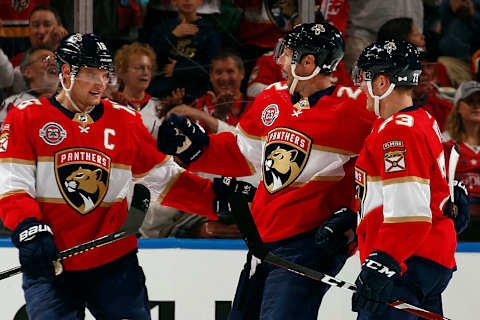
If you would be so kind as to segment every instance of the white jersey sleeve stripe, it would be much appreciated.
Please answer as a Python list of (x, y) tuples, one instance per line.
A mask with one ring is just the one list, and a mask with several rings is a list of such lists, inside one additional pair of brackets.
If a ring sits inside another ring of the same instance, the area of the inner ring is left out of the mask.
[(249, 163), (248, 164), (250, 168), (254, 170), (252, 173), (259, 172), (261, 171), (261, 165), (263, 162), (263, 153), (258, 152), (258, 150), (263, 150), (264, 146), (264, 141), (256, 137), (255, 138), (247, 134), (239, 127), (239, 134), (236, 135), (237, 144), (240, 151)]
[(415, 217), (426, 217), (431, 219), (432, 215), (430, 207), (431, 194), (430, 193), (430, 185), (414, 181), (408, 182), (384, 185), (383, 190), (384, 205), (383, 210), (384, 219)]
[(35, 165), (26, 164), (22, 164), (15, 162), (0, 162), (0, 195), (4, 195), (8, 193), (16, 193), (20, 190), (24, 191), (29, 194), (34, 199), (37, 195), (35, 183), (36, 169)]
[(181, 174), (185, 170), (175, 163), (172, 157), (169, 157), (168, 161), (163, 163), (162, 165), (156, 166), (148, 172), (148, 174), (139, 179), (140, 178), (134, 178), (134, 183), (141, 183), (145, 185), (150, 190), (151, 194), (151, 200), (161, 202), (166, 195), (170, 189), (175, 183)]

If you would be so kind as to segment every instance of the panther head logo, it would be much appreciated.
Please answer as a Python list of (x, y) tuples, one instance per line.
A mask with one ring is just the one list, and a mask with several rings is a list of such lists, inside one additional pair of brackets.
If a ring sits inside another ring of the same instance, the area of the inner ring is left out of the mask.
[(265, 147), (265, 154), (263, 166), (263, 179), (264, 185), (269, 193), (274, 193), (279, 191), (293, 183), (300, 175), (307, 161), (311, 147), (311, 139), (305, 135), (292, 129), (279, 127), (272, 130), (267, 134), (267, 143)]
[(66, 203), (71, 206), (74, 210), (82, 215), (86, 215), (102, 204), (107, 193), (109, 182), (111, 166), (111, 160), (108, 155), (98, 150), (86, 148), (70, 148), (61, 150), (55, 153), (55, 171), (58, 187)]
[(298, 164), (294, 162), (298, 154), (298, 151), (294, 149), (288, 151), (277, 145), (277, 148), (267, 156), (265, 163), (265, 172), (270, 172), (272, 178), (272, 182), (268, 186), (269, 189), (274, 192), (282, 186), (291, 182), (297, 177), (300, 171)]
[(71, 173), (66, 179), (64, 183), (66, 188), (68, 192), (73, 193), (78, 193), (84, 203), (79, 206), (80, 211), (87, 212), (94, 208), (99, 199), (105, 194), (106, 188), (105, 184), (101, 181), (102, 173), (101, 169), (92, 170), (88, 169), (84, 169), (80, 166), (77, 170)]

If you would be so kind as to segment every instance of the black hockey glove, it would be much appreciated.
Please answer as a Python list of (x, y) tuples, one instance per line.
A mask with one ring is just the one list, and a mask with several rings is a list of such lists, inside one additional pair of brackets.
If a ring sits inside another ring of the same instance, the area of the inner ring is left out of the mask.
[(224, 177), (220, 178), (213, 178), (213, 187), (216, 197), (213, 204), (214, 208), (214, 211), (218, 213), (219, 221), (225, 224), (230, 224), (235, 223), (231, 214), (231, 206), (229, 200), (228, 200), (233, 193), (238, 193), (242, 195), (245, 201), (252, 202), (256, 191), (255, 187), (249, 183), (241, 181), (237, 181), (235, 177)]
[[(344, 207), (337, 211), (318, 228), (315, 234), (315, 243), (322, 251), (329, 255), (334, 255), (341, 251), (348, 253), (347, 251), (349, 243), (355, 240), (355, 232), (357, 224), (357, 214), (348, 208)], [(352, 239), (346, 236), (345, 231), (352, 230)]]
[(383, 313), (392, 301), (392, 293), (394, 286), (395, 280), (400, 277), (401, 267), (391, 256), (384, 252), (380, 251), (373, 251), (362, 265), (361, 271), (355, 283), (357, 290), (352, 297), (352, 311), (356, 312), (363, 310), (373, 313), (379, 314)]
[(468, 226), (470, 221), (470, 212), (468, 192), (466, 186), (462, 182), (458, 180), (454, 180), (454, 203), (449, 199), (446, 204), (444, 208), (443, 214), (450, 218), (454, 221), (454, 226), (457, 234), (459, 234), (465, 230)]
[(11, 237), (13, 243), (19, 250), (19, 259), (24, 273), (32, 277), (45, 277), (51, 279), (56, 275), (52, 261), (56, 260), (58, 252), (53, 239), (53, 234), (49, 226), (34, 218), (28, 218), (21, 222), (14, 230)]
[(209, 144), (209, 137), (200, 126), (192, 122), (186, 118), (172, 114), (160, 124), (157, 140), (157, 146), (159, 151), (166, 154), (178, 156), (178, 157), (183, 163), (187, 165), (191, 162), (197, 160), (203, 152), (203, 148)]

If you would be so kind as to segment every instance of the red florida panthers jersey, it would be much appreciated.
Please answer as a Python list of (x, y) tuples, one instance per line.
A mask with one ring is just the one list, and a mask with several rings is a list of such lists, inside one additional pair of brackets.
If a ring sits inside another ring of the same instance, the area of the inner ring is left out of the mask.
[[(89, 113), (74, 113), (66, 110), (54, 99), (40, 98), (23, 102), (9, 111), (0, 136), (0, 215), (5, 225), (13, 230), (25, 218), (34, 217), (51, 226), (58, 249), (63, 250), (116, 231), (124, 222), (127, 212), (126, 195), (132, 181), (143, 183), (151, 190), (151, 200), (216, 219), (212, 206), (214, 195), (209, 181), (182, 170), (171, 158), (156, 151), (156, 142), (142, 123), (140, 114), (130, 108), (104, 101)], [(135, 249), (137, 245), (135, 235), (110, 244), (64, 260), (66, 270), (82, 270), (105, 264)]]
[(449, 195), (449, 188), (446, 180), (445, 161), (440, 131), (434, 118), (423, 109), (411, 107), (393, 115), (386, 120), (378, 119), (374, 126), (356, 163), (355, 174), (360, 220), (357, 230), (359, 248), (362, 263), (372, 250), (380, 250), (386, 252), (404, 267), (403, 261), (413, 255), (429, 259), (451, 269), (455, 265), (454, 256), (456, 248), (456, 235), (452, 220), (441, 214)]
[[(250, 209), (263, 240), (269, 242), (280, 240), (317, 228), (328, 218), (333, 211), (350, 204), (354, 195), (354, 181), (353, 177), (354, 159), (359, 153), (373, 121), (373, 117), (365, 108), (365, 97), (360, 89), (340, 86), (326, 89), (323, 96), (318, 92), (307, 100), (301, 100), (293, 104), (285, 82), (272, 84), (258, 95), (250, 110), (239, 122), (239, 132), (236, 136), (229, 132), (211, 136), (211, 142), (201, 158), (189, 165), (192, 170), (232, 176), (245, 176), (261, 170), (262, 178)], [(310, 101), (315, 96), (319, 99), (309, 107)]]

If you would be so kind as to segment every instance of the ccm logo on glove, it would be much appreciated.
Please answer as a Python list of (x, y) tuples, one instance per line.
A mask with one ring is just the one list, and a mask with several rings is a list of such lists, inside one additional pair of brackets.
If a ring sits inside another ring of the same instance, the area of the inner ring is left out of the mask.
[(364, 265), (369, 268), (377, 271), (378, 273), (383, 274), (384, 274), (389, 278), (393, 277), (397, 273), (393, 270), (391, 270), (387, 267), (374, 260), (366, 259)]

